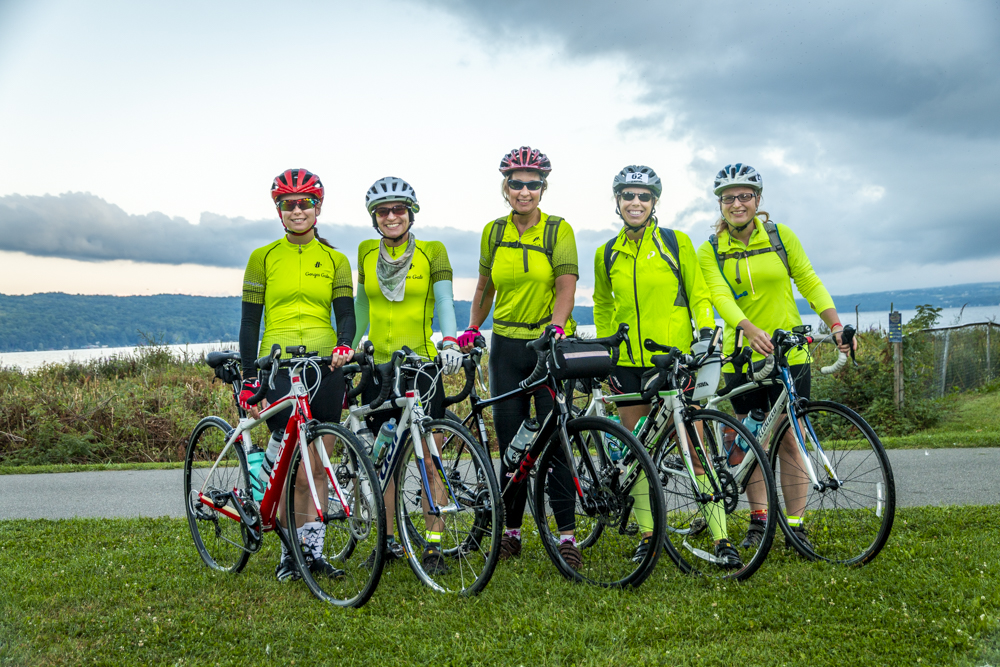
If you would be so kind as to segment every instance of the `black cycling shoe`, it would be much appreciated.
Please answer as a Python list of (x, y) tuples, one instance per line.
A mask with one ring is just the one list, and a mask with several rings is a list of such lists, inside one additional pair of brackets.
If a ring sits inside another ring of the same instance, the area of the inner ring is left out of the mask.
[(715, 555), (721, 562), (718, 563), (719, 567), (726, 569), (738, 569), (743, 567), (743, 563), (738, 552), (728, 539), (721, 539), (715, 546)]
[(421, 566), (425, 573), (431, 575), (446, 574), (448, 569), (439, 545), (430, 542), (423, 552), (421, 558)]
[[(405, 550), (401, 543), (394, 540), (385, 543), (384, 554), (384, 559), (386, 563), (396, 560), (404, 559), (406, 556)], [(370, 570), (374, 566), (375, 558), (374, 548), (363, 565)]]
[(324, 558), (309, 558), (309, 567), (310, 573), (315, 576), (325, 576), (331, 579), (338, 579), (343, 577), (347, 574), (344, 570), (336, 568), (327, 562)]
[[(801, 526), (796, 526), (791, 529), (796, 539), (810, 551), (814, 552), (814, 546), (808, 538), (808, 534), (805, 528)], [(786, 548), (795, 548), (786, 534), (785, 539), (785, 544)]]
[(291, 554), (285, 554), (281, 559), (275, 570), (275, 575), (278, 581), (293, 581), (301, 579), (301, 575)]
[(746, 549), (759, 547), (763, 540), (766, 532), (766, 524), (762, 521), (751, 519), (745, 538), (741, 543), (740, 547)]
[(631, 561), (635, 563), (640, 563), (644, 560), (652, 546), (652, 536), (645, 537), (644, 536), (636, 548), (632, 557)]

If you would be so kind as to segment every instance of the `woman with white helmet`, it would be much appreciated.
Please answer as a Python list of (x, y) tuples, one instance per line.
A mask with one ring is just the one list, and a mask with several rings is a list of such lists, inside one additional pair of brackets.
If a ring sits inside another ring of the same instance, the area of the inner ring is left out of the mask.
[[(831, 296), (816, 274), (796, 234), (788, 226), (770, 221), (768, 213), (760, 209), (763, 186), (761, 174), (748, 164), (736, 163), (725, 167), (716, 174), (713, 191), (718, 198), (721, 214), (711, 239), (702, 244), (698, 251), (699, 262), (710, 289), (713, 304), (725, 323), (724, 352), (733, 353), (736, 326), (742, 327), (746, 340), (753, 350), (755, 361), (775, 351), (769, 334), (777, 329), (789, 330), (803, 323), (792, 290), (792, 282), (834, 334), (841, 351), (850, 352), (850, 347), (841, 343), (840, 333), (843, 329)], [(810, 546), (802, 517), (805, 508), (806, 490), (790, 471), (797, 466), (784, 458), (795, 455), (795, 444), (793, 439), (779, 450), (782, 489), (785, 500), (788, 523), (800, 541)], [(741, 420), (755, 408), (767, 412), (781, 392), (781, 387), (768, 387), (732, 399), (733, 408)], [(806, 351), (794, 350), (789, 354), (790, 370), (798, 395), (809, 398), (811, 375)], [(758, 543), (763, 538), (767, 509), (753, 509), (744, 545)], [(754, 498), (753, 489), (747, 489), (750, 502), (766, 508), (766, 498)], [(734, 370), (730, 365), (724, 368), (729, 381)], [(785, 437), (793, 438), (790, 429)]]
[[(503, 176), (501, 193), (511, 212), (487, 224), (481, 237), (480, 275), (471, 309), (469, 326), (459, 339), (462, 350), (468, 350), (487, 316), (493, 311), (493, 327), (489, 362), (491, 392), (495, 396), (514, 390), (534, 369), (538, 356), (525, 346), (551, 325), (558, 337), (573, 334), (576, 325), (572, 318), (576, 283), (579, 275), (574, 231), (564, 219), (543, 213), (538, 206), (547, 187), (551, 164), (546, 155), (526, 145), (511, 151), (502, 158), (499, 170)], [(509, 559), (521, 553), (521, 530), (528, 488), (522, 483), (514, 493), (505, 494), (506, 528), (501, 544), (500, 559)], [(501, 402), (492, 409), (502, 461), (505, 451), (524, 420), (530, 418), (530, 397)], [(578, 569), (583, 562), (575, 538), (575, 522), (571, 504), (568, 513), (558, 516), (560, 539), (559, 551), (571, 568)], [(540, 420), (552, 410), (552, 397), (546, 392), (534, 393), (536, 416)], [(502, 462), (500, 485), (504, 487), (514, 471)]]
[[(693, 340), (700, 334), (710, 338), (715, 325), (708, 288), (704, 281), (693, 244), (685, 233), (658, 225), (655, 209), (664, 185), (652, 168), (632, 164), (621, 170), (612, 181), (617, 212), (624, 225), (617, 235), (596, 249), (595, 260), (594, 316), (598, 337), (611, 336), (621, 323), (628, 323), (632, 339), (639, 342), (634, 362), (622, 356), (609, 379), (610, 391), (615, 394), (631, 394), (641, 392), (643, 374), (653, 370), (651, 355), (641, 344), (647, 337), (662, 345), (673, 346), (689, 354)], [(715, 553), (721, 568), (738, 568), (742, 566), (740, 555), (728, 539), (724, 509), (720, 501), (701, 508), (714, 539)], [(640, 418), (649, 414), (651, 403), (638, 400), (616, 403), (622, 424), (632, 431)], [(637, 507), (642, 538), (633, 559), (640, 562), (652, 544), (652, 517)], [(703, 491), (711, 494), (712, 482), (696, 460), (696, 473)]]
[[(313, 417), (323, 422), (339, 423), (345, 382), (340, 367), (353, 357), (351, 344), (355, 331), (350, 264), (346, 257), (318, 235), (317, 226), (324, 195), (324, 188), (318, 176), (304, 169), (289, 169), (277, 175), (270, 191), (285, 233), (280, 239), (253, 251), (247, 265), (243, 282), (242, 315), (239, 340), (244, 384), (238, 400), (254, 419), (270, 402), (286, 396), (292, 387), (287, 369), (274, 376), (274, 386), (258, 406), (247, 405), (260, 386), (254, 361), (268, 352), (273, 344), (279, 344), (283, 352), (287, 346), (301, 345), (324, 356), (332, 354), (331, 367), (323, 369), (318, 387), (310, 402)], [(296, 528), (313, 575), (341, 576), (343, 572), (329, 564), (322, 555), (326, 526), (323, 522), (306, 522)], [(291, 412), (291, 407), (266, 422), (272, 434), (263, 466), (263, 475), (269, 474)], [(293, 558), (282, 541), (282, 556), (276, 570), (276, 577), (282, 581), (300, 577)], [(296, 505), (311, 506), (305, 466), (299, 468), (300, 481), (296, 485)], [(312, 470), (315, 485), (325, 487), (325, 471), (320, 465)], [(285, 499), (281, 496), (277, 517), (285, 517)], [(304, 379), (310, 387), (317, 379), (307, 370)], [(265, 323), (263, 336), (258, 343), (262, 315)], [(331, 310), (337, 322), (336, 331), (331, 325)], [(319, 461), (320, 457), (313, 454), (312, 461)]]
[[(445, 246), (439, 241), (418, 240), (411, 229), (420, 206), (413, 188), (404, 180), (394, 177), (385, 177), (375, 182), (366, 193), (366, 207), (375, 229), (382, 238), (361, 242), (358, 251), (358, 284), (355, 306), (357, 326), (354, 342), (355, 348), (371, 323), (368, 339), (373, 343), (375, 364), (388, 362), (395, 351), (407, 346), (422, 357), (433, 360), (438, 354), (431, 339), (433, 316), (437, 315), (443, 336), (443, 348), (440, 353), (443, 374), (454, 374), (460, 369), (463, 356), (458, 349), (453, 301), (452, 270)], [(427, 365), (427, 372), (418, 375), (417, 386), (422, 396), (430, 396), (429, 402), (424, 402), (425, 411), (431, 418), (442, 419), (445, 413), (443, 401), (445, 394), (441, 375), (436, 366)], [(442, 573), (447, 570), (440, 547), (444, 524), (438, 516), (425, 515), (427, 530), (425, 537), (428, 545), (421, 556), (421, 564), (428, 573)], [(387, 554), (390, 558), (402, 558), (403, 548), (394, 538), (395, 490), (391, 483), (385, 493), (388, 537)], [(402, 409), (376, 411), (367, 417), (371, 433), (377, 433), (384, 422), (401, 417)], [(371, 383), (363, 394), (363, 401), (368, 402), (376, 398), (380, 388)], [(432, 474), (429, 479), (436, 497), (444, 491), (439, 476)]]

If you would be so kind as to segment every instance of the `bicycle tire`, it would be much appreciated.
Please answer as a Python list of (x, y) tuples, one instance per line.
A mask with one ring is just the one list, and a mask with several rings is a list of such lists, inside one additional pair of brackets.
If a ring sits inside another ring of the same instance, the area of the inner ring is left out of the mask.
[(221, 418), (212, 416), (201, 419), (193, 430), (187, 445), (184, 467), (184, 505), (189, 527), (197, 550), (205, 564), (212, 569), (237, 573), (244, 568), (251, 554), (247, 537), (241, 522), (222, 513), (226, 511), (236, 512), (234, 499), (230, 495), (222, 505), (203, 502), (199, 496), (200, 492), (207, 496), (217, 495), (220, 499), (234, 489), (243, 503), (252, 503), (246, 461), (242, 443), (238, 441), (228, 449), (226, 456), (215, 465), (233, 428)]
[[(655, 469), (649, 455), (629, 431), (616, 422), (600, 417), (580, 417), (568, 420), (566, 427), (574, 457), (588, 457), (597, 475), (585, 464), (577, 466), (577, 479), (583, 498), (567, 473), (557, 432), (539, 457), (533, 511), (544, 548), (559, 572), (569, 579), (612, 588), (637, 587), (652, 573), (660, 554), (665, 524), (663, 500), (659, 487), (646, 485), (644, 491), (636, 490), (638, 501), (619, 485), (624, 470), (634, 462), (647, 479), (655, 479)], [(581, 566), (573, 567), (561, 553), (556, 536), (560, 523), (556, 513), (566, 517), (571, 510), (576, 533), (594, 534), (593, 540), (581, 553)], [(634, 508), (639, 503), (648, 505), (648, 519), (654, 540), (653, 548), (647, 550), (638, 562), (631, 560), (638, 542), (639, 519)], [(620, 440), (627, 452), (617, 464), (612, 464), (604, 452), (603, 444), (609, 435)], [(572, 498), (572, 511), (568, 506), (568, 498)]]
[[(445, 523), (440, 547), (445, 561), (445, 571), (428, 571), (422, 562), (423, 551), (428, 544), (423, 533), (426, 527), (423, 505), (423, 486), (410, 433), (406, 437), (396, 472), (396, 518), (399, 536), (411, 567), (418, 578), (427, 586), (441, 593), (456, 593), (467, 596), (478, 594), (489, 582), (498, 563), (503, 526), (503, 505), (492, 462), (481, 445), (464, 426), (447, 419), (427, 421), (423, 428), (433, 434), (443, 436), (438, 448), (445, 474), (458, 502), (445, 504), (448, 510), (440, 513)], [(433, 462), (428, 458), (426, 462), (428, 477), (437, 473)]]
[[(308, 488), (308, 480), (298, 474), (302, 461), (302, 450), (296, 446), (286, 480), (286, 510), (285, 525), (291, 527), (315, 524), (290, 541), (300, 547), (291, 549), (299, 572), (312, 593), (318, 598), (337, 606), (360, 607), (370, 599), (378, 585), (385, 561), (383, 548), (386, 537), (385, 507), (373, 465), (362, 443), (352, 432), (338, 424), (324, 423), (311, 427), (312, 437), (324, 441), (332, 468), (343, 493), (350, 514), (346, 513), (329, 478), (317, 492), (322, 502), (326, 502), (320, 527), (313, 500)], [(307, 499), (303, 506), (296, 507), (296, 488), (305, 488)], [(313, 444), (309, 462), (314, 468), (323, 465)], [(324, 561), (337, 572), (333, 575), (321, 567), (316, 555), (317, 546)], [(314, 536), (316, 530), (322, 531), (318, 537)]]
[[(685, 420), (687, 436), (692, 443), (698, 438), (700, 424), (702, 450), (711, 462), (723, 500), (707, 503), (699, 503), (699, 496), (708, 491), (711, 481), (706, 475), (705, 490), (699, 490), (692, 481), (683, 459), (675, 425), (671, 425), (655, 447), (653, 457), (664, 494), (667, 525), (664, 539), (673, 547), (667, 550), (682, 572), (712, 579), (745, 580), (754, 574), (766, 560), (776, 532), (777, 520), (775, 511), (767, 511), (763, 525), (756, 524), (752, 536), (750, 530), (751, 495), (759, 500), (758, 509), (770, 510), (775, 507), (775, 480), (764, 450), (741, 422), (732, 416), (715, 410), (689, 410)], [(748, 468), (749, 475), (742, 484), (736, 479), (737, 465), (731, 465), (724, 443), (735, 443), (739, 437), (748, 445), (747, 456), (754, 456), (756, 470)], [(715, 541), (724, 537), (729, 540), (740, 556), (741, 566), (724, 568), (715, 558)]]
[[(895, 492), (894, 479), (888, 457), (877, 435), (862, 417), (845, 406), (833, 402), (809, 400), (797, 408), (797, 416), (807, 427), (803, 436), (809, 440), (816, 436), (842, 484), (839, 488), (828, 488), (821, 492), (814, 489), (798, 458), (781, 457), (788, 445), (783, 437), (792, 425), (784, 418), (772, 438), (770, 453), (771, 464), (780, 483), (777, 497), (779, 521), (787, 542), (805, 557), (849, 565), (863, 565), (874, 559), (885, 545), (890, 535), (895, 513)], [(809, 544), (804, 544), (790, 529), (786, 516), (786, 492), (800, 493), (804, 490), (806, 495), (803, 523)], [(828, 484), (833, 480), (818, 456), (818, 448), (811, 446), (809, 455), (820, 482)]]

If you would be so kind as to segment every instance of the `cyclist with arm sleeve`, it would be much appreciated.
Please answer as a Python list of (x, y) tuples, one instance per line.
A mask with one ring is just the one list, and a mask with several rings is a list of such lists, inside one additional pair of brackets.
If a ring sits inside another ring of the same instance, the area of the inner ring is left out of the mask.
[[(725, 323), (724, 352), (733, 353), (735, 326), (742, 326), (756, 362), (774, 351), (770, 336), (776, 329), (790, 330), (803, 323), (792, 291), (792, 282), (834, 334), (841, 351), (849, 352), (851, 348), (841, 343), (840, 333), (843, 329), (831, 296), (816, 274), (796, 234), (787, 225), (770, 222), (767, 212), (760, 210), (763, 177), (750, 165), (739, 163), (723, 167), (714, 180), (714, 193), (718, 198), (721, 215), (712, 238), (698, 249), (699, 262), (710, 290), (713, 304)], [(789, 515), (788, 522), (799, 538), (809, 546), (806, 529), (802, 522), (807, 489), (789, 473), (797, 464), (785, 456), (796, 456), (794, 437), (789, 429), (785, 436), (789, 446), (780, 448), (782, 489)], [(732, 405), (741, 420), (755, 407), (766, 412), (781, 393), (781, 386), (772, 386), (733, 398)], [(806, 350), (793, 350), (788, 357), (797, 392), (804, 398), (810, 397), (811, 375)], [(763, 534), (763, 520), (767, 510), (754, 510), (744, 544), (760, 540)], [(747, 493), (752, 502), (766, 499), (751, 497), (759, 485), (752, 483)], [(735, 369), (729, 365), (723, 369), (729, 382)]]
[[(463, 356), (457, 346), (451, 267), (445, 246), (441, 242), (418, 240), (412, 230), (415, 215), (421, 209), (414, 191), (407, 182), (395, 177), (386, 177), (375, 182), (366, 194), (366, 207), (381, 238), (362, 242), (358, 250), (358, 287), (355, 302), (358, 324), (353, 344), (356, 348), (370, 323), (369, 340), (373, 343), (375, 363), (389, 362), (393, 352), (407, 346), (422, 357), (433, 360), (438, 354), (431, 339), (433, 315), (437, 313), (443, 336), (440, 371), (434, 364), (427, 364), (417, 378), (417, 386), (426, 412), (433, 420), (445, 417), (443, 374), (454, 374), (460, 369)], [(421, 556), (422, 567), (430, 573), (441, 573), (447, 570), (440, 546), (444, 524), (440, 517), (429, 515), (427, 502), (424, 498), (427, 546)], [(387, 554), (392, 558), (403, 557), (402, 546), (394, 540), (395, 484), (391, 481), (385, 492), (388, 535)], [(373, 412), (366, 418), (372, 434), (377, 434), (383, 423), (402, 416), (402, 408)], [(432, 493), (443, 502), (447, 494), (439, 475), (429, 475)], [(380, 388), (371, 382), (362, 394), (367, 404), (377, 397)], [(442, 436), (434, 435), (439, 445), (443, 442)]]
[[(598, 247), (595, 256), (594, 318), (598, 337), (611, 336), (621, 323), (627, 323), (639, 344), (635, 362), (622, 356), (609, 379), (610, 392), (617, 394), (631, 394), (641, 392), (643, 374), (655, 371), (648, 352), (641, 343), (647, 338), (689, 353), (698, 328), (709, 337), (715, 326), (709, 294), (690, 238), (682, 232), (660, 227), (655, 216), (655, 207), (663, 191), (662, 181), (650, 167), (630, 164), (615, 176), (613, 183), (616, 211), (623, 221), (623, 228), (616, 237)], [(715, 553), (726, 568), (739, 568), (742, 563), (738, 552), (729, 541), (722, 502), (717, 501), (701, 508), (715, 541)], [(649, 414), (650, 403), (638, 400), (616, 403), (621, 422), (631, 432), (640, 418)], [(652, 519), (643, 526), (643, 519), (649, 515), (636, 508), (643, 537), (633, 558), (640, 562), (652, 543)], [(712, 486), (708, 475), (696, 460), (696, 475), (703, 492), (711, 493)]]
[[(259, 406), (246, 405), (259, 386), (254, 360), (268, 353), (273, 344), (278, 343), (284, 351), (287, 346), (304, 345), (308, 351), (333, 356), (331, 366), (323, 368), (320, 378), (310, 369), (303, 379), (308, 387), (318, 382), (318, 388), (309, 401), (313, 416), (323, 422), (339, 423), (345, 382), (340, 367), (354, 356), (351, 345), (355, 331), (350, 265), (346, 257), (318, 235), (316, 225), (324, 197), (324, 188), (318, 176), (304, 169), (290, 169), (277, 176), (272, 183), (271, 194), (285, 233), (280, 239), (253, 251), (246, 268), (243, 286), (240, 347), (244, 386), (239, 399), (254, 419), (271, 402), (286, 396), (292, 386), (287, 369), (281, 371), (274, 377), (274, 385)], [(342, 574), (321, 557), (326, 525), (320, 522), (307, 522), (296, 528), (296, 542), (312, 556), (307, 558), (313, 572), (336, 576)], [(305, 475), (312, 474), (318, 488), (327, 488), (320, 456), (314, 454), (312, 472), (300, 467), (296, 503), (311, 504)], [(291, 407), (266, 421), (272, 433), (268, 451), (270, 456), (275, 457), (291, 412)], [(282, 555), (275, 573), (280, 581), (299, 577), (293, 558), (282, 541)], [(283, 496), (279, 502), (279, 522), (285, 516)], [(272, 461), (265, 458), (263, 473), (269, 474)], [(265, 323), (263, 337), (258, 341), (262, 314)], [(331, 310), (336, 319), (336, 331), (331, 324)]]
[[(512, 210), (509, 214), (486, 225), (481, 239), (480, 275), (471, 309), (469, 326), (459, 339), (463, 350), (468, 350), (492, 307), (493, 325), (489, 362), (491, 393), (495, 396), (511, 391), (532, 373), (537, 359), (535, 352), (525, 347), (527, 343), (539, 337), (549, 323), (555, 327), (557, 337), (574, 334), (576, 326), (572, 316), (578, 271), (576, 244), (572, 228), (566, 221), (541, 211), (538, 204), (547, 188), (551, 162), (539, 150), (523, 145), (504, 156), (499, 169), (503, 176), (502, 195)], [(530, 417), (530, 396), (499, 403), (492, 409), (501, 458), (524, 420)], [(521, 551), (521, 528), (528, 491), (523, 483), (514, 492), (505, 494), (506, 528), (501, 544), (501, 560), (517, 556)], [(582, 561), (575, 539), (575, 524), (571, 504), (567, 513), (559, 519), (560, 551), (571, 567), (577, 568)], [(534, 393), (535, 410), (539, 421), (552, 410), (552, 397), (546, 392)], [(501, 462), (501, 488), (513, 475), (513, 470)], [(573, 487), (567, 468), (564, 488)]]

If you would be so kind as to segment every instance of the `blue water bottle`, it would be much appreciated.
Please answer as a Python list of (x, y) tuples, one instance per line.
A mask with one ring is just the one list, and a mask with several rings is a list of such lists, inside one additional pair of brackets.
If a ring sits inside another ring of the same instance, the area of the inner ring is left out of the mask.
[(260, 480), (259, 473), (264, 460), (265, 452), (254, 444), (246, 453), (251, 491), (254, 499), (259, 503), (263, 498), (265, 488), (265, 483)]
[[(766, 416), (764, 412), (758, 408), (754, 408), (750, 412), (743, 420), (743, 424), (755, 439)], [(741, 462), (749, 448), (749, 443), (741, 436), (736, 438), (735, 445), (729, 453), (729, 465), (737, 465)]]
[(392, 418), (387, 422), (383, 423), (376, 438), (372, 451), (372, 458), (374, 462), (380, 463), (380, 455), (384, 447), (392, 442), (394, 438), (396, 425), (396, 419)]

